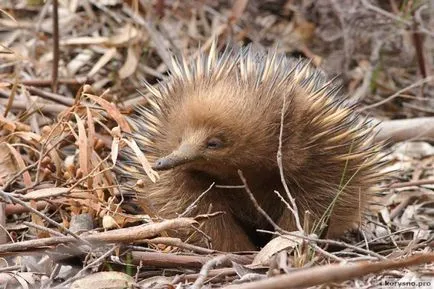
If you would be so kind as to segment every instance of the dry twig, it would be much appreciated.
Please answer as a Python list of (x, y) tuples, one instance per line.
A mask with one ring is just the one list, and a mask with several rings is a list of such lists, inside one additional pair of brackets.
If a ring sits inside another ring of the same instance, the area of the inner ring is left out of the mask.
[(363, 276), (372, 273), (377, 273), (386, 270), (395, 269), (434, 262), (434, 253), (430, 253), (426, 254), (420, 254), (406, 258), (402, 260), (385, 260), (378, 262), (371, 263), (367, 262), (362, 262), (354, 264), (333, 264), (315, 267), (294, 272), (290, 274), (281, 275), (254, 282), (243, 284), (225, 286), (221, 289), (267, 289), (271, 288), (276, 289), (302, 288), (335, 282), (340, 282)]

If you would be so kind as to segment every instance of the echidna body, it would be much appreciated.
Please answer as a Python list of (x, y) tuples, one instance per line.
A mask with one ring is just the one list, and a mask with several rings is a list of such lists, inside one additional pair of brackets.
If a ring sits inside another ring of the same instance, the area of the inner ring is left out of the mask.
[[(339, 93), (339, 89), (318, 70), (305, 61), (290, 59), (273, 51), (266, 53), (250, 48), (237, 50), (227, 49), (220, 57), (214, 48), (206, 55), (200, 55), (195, 63), (187, 63), (185, 57), (174, 61), (170, 76), (155, 88), (147, 85), (153, 96), (149, 101), (149, 106), (139, 110), (140, 117), (135, 120), (136, 129), (141, 132), (138, 137), (155, 169), (161, 171), (160, 178), (156, 183), (146, 182), (144, 198), (150, 201), (160, 217), (171, 218), (183, 213), (204, 191), (209, 190), (189, 214), (193, 216), (218, 211), (226, 212), (223, 216), (212, 218), (203, 223), (201, 230), (210, 237), (214, 248), (228, 251), (256, 249), (260, 239), (255, 229), (268, 229), (270, 225), (254, 206), (242, 185), (238, 171), (241, 170), (251, 191), (260, 205), (281, 228), (290, 231), (295, 229), (294, 216), (274, 191), (287, 198), (281, 179), (277, 158), (280, 140), (283, 175), (291, 194), (295, 198), (301, 220), (306, 210), (310, 211), (313, 222), (326, 221), (327, 237), (337, 237), (360, 222), (372, 187), (380, 179), (378, 172), (382, 165), (379, 155), (379, 146), (373, 144), (374, 135), (368, 122), (361, 118)], [(191, 240), (199, 240), (197, 231)]]

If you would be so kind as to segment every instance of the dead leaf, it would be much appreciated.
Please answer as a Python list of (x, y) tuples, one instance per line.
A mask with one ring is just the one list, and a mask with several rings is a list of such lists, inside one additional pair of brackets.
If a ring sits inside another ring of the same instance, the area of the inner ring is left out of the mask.
[(106, 229), (120, 228), (119, 224), (117, 223), (113, 217), (108, 215), (104, 215), (102, 221), (103, 228)]
[(137, 67), (139, 62), (140, 52), (138, 48), (134, 45), (130, 45), (128, 48), (127, 53), (127, 57), (123, 65), (119, 70), (119, 78), (124, 79), (132, 75), (135, 71)]
[(175, 277), (156, 276), (152, 276), (154, 277), (147, 278), (139, 282), (140, 288), (175, 288), (172, 286), (172, 282), (174, 278)]
[(413, 222), (416, 210), (417, 210), (417, 205), (408, 205), (405, 209), (400, 219), (401, 226), (402, 225), (407, 227), (413, 224), (412, 222)]
[(135, 284), (134, 278), (124, 273), (120, 272), (99, 272), (74, 281), (71, 285), (70, 289), (90, 289), (88, 288), (97, 289), (117, 289), (134, 288)]
[(30, 192), (24, 195), (23, 198), (25, 200), (35, 200), (60, 196), (65, 194), (69, 192), (69, 188), (63, 188), (59, 187), (57, 188), (48, 188), (36, 190)]
[[(22, 159), (21, 155), (14, 147), (7, 143), (5, 143), (14, 157), (17, 164), (20, 170), (22, 170), (26, 168), (26, 166), (23, 159)], [(26, 187), (31, 187), (32, 184), (31, 177), (28, 171), (26, 171), (22, 174), (23, 180), (23, 181)]]
[(0, 126), (1, 128), (6, 130), (10, 132), (14, 132), (16, 129), (16, 124), (12, 121), (6, 118), (1, 115), (0, 116)]
[(107, 37), (98, 37), (94, 36), (90, 37), (84, 36), (86, 37), (79, 37), (62, 40), (61, 39), (60, 44), (61, 46), (74, 45), (96, 45), (100, 44), (102, 45), (108, 43), (109, 38)]
[[(266, 265), (269, 261), (272, 256), (281, 251), (289, 248), (293, 249), (297, 246), (301, 244), (302, 240), (293, 236), (287, 235), (282, 236), (278, 236), (273, 239), (263, 247), (255, 257), (251, 265)], [(297, 230), (294, 234), (301, 234)]]
[(35, 146), (36, 144), (35, 142), (39, 143), (41, 140), (41, 136), (35, 133), (28, 131), (21, 131), (19, 132), (15, 132), (15, 134), (14, 135), (21, 138), (22, 139), (28, 141), (26, 142), (30, 142), (34, 143)]
[(82, 171), (84, 175), (88, 175), (89, 171), (89, 166), (88, 145), (88, 140), (85, 129), (84, 124), (80, 117), (75, 113), (74, 114), (76, 119), (78, 130), (78, 140), (79, 156), (79, 160), (80, 168)]
[(100, 58), (95, 64), (92, 68), (87, 75), (87, 77), (91, 78), (103, 67), (109, 62), (110, 62), (117, 52), (117, 49), (113, 47), (114, 48), (109, 49), (105, 52), (103, 56), (100, 57)]
[(120, 212), (114, 212), (110, 217), (112, 218), (111, 222), (117, 226), (115, 227), (124, 227), (129, 224), (133, 223), (142, 222), (140, 223), (146, 222), (148, 222), (147, 223), (151, 221), (149, 215), (132, 215)]
[(231, 22), (235, 23), (242, 15), (247, 5), (248, 1), (249, 0), (236, 0), (232, 6), (230, 18)]
[(51, 159), (55, 166), (56, 170), (56, 176), (60, 179), (62, 175), (62, 160), (57, 150), (53, 149), (49, 151), (49, 155)]
[(18, 172), (18, 167), (14, 161), (13, 156), (8, 147), (5, 143), (0, 143), (0, 185), (3, 185), (7, 180)]
[(125, 118), (121, 113), (117, 107), (113, 104), (102, 98), (94, 95), (88, 94), (85, 95), (100, 105), (117, 123), (124, 132), (131, 133), (131, 130), (129, 125)]
[(75, 75), (83, 66), (88, 65), (92, 58), (94, 54), (93, 50), (88, 49), (86, 49), (82, 51), (71, 60), (67, 65), (67, 70), (70, 75)]
[[(86, 107), (87, 116), (88, 132), (88, 138), (86, 147), (87, 151), (87, 162), (90, 167), (92, 167), (92, 161), (88, 158), (92, 156), (94, 147), (95, 131), (93, 116), (89, 107)], [(93, 187), (93, 185), (95, 181), (95, 177), (91, 178), (87, 179), (88, 186), (89, 188)]]
[(95, 175), (94, 180), (95, 185), (99, 186), (100, 187), (105, 187), (113, 196), (115, 188), (110, 187), (117, 182), (115, 180), (113, 174), (111, 174), (106, 163), (102, 161), (100, 156), (94, 151), (92, 153), (91, 162), (93, 167), (100, 166), (100, 171), (103, 173), (97, 174)]
[(159, 176), (157, 172), (153, 170), (150, 164), (143, 153), (140, 149), (137, 144), (133, 139), (129, 140), (123, 139), (124, 141), (134, 152), (142, 165), (142, 166), (145, 171), (145, 172), (151, 180), (154, 184), (159, 177)]
[[(33, 272), (15, 272), (13, 273), (0, 273), (0, 280), (2, 280), (2, 284), (7, 284), (7, 288), (15, 288), (30, 289), (29, 284), (31, 284), (33, 289), (35, 284), (36, 286), (35, 275)], [(18, 287), (19, 284), (22, 287)]]
[(115, 136), (112, 142), (111, 149), (111, 158), (114, 165), (115, 165), (117, 160), (119, 149), (120, 138), (116, 137)]
[(90, 109), (88, 108), (90, 107), (86, 107), (87, 119), (88, 129), (88, 133), (89, 145), (88, 147), (89, 151), (88, 153), (90, 156), (93, 149), (94, 146), (95, 132), (94, 120)]
[[(140, 31), (131, 24), (128, 24), (118, 29), (117, 33), (113, 36), (108, 39), (108, 45), (118, 46), (131, 44), (136, 39), (137, 39), (144, 36), (142, 35), (141, 35)], [(143, 37), (142, 39), (143, 42)]]

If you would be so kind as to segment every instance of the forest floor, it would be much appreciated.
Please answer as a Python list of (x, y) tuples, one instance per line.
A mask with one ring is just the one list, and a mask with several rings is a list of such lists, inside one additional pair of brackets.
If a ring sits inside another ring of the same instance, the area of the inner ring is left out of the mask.
[[(165, 0), (143, 1), (98, 0), (76, 1), (0, 0), (0, 198), (0, 283), (3, 288), (222, 288), (434, 288), (434, 3), (428, 0), (412, 1), (337, 0), (259, 1), (174, 1)], [(115, 165), (119, 152), (129, 146), (137, 155), (150, 177), (154, 177), (145, 157), (137, 151), (128, 121), (136, 105), (146, 105), (146, 90), (143, 79), (153, 84), (164, 78), (171, 64), (171, 54), (183, 54), (194, 61), (200, 51), (208, 51), (215, 38), (220, 48), (229, 40), (236, 45), (254, 44), (259, 47), (276, 49), (289, 56), (308, 58), (342, 86), (342, 91), (360, 104), (361, 113), (386, 124), (388, 171), (395, 172), (392, 179), (379, 184), (381, 189), (362, 228), (337, 241), (290, 234), (276, 238), (258, 252), (229, 253), (196, 246), (164, 234), (169, 229), (186, 228), (203, 221), (204, 216), (191, 216), (167, 220), (156, 220), (148, 209), (137, 205), (136, 193), (141, 192), (141, 181), (126, 182), (119, 177), (119, 168)]]

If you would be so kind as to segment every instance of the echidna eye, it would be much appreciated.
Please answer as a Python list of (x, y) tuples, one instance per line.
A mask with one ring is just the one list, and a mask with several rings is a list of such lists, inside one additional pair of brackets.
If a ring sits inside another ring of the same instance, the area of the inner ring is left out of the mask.
[(211, 137), (213, 138), (208, 139), (207, 144), (207, 148), (210, 149), (217, 149), (223, 147), (223, 141), (220, 139), (216, 137)]

